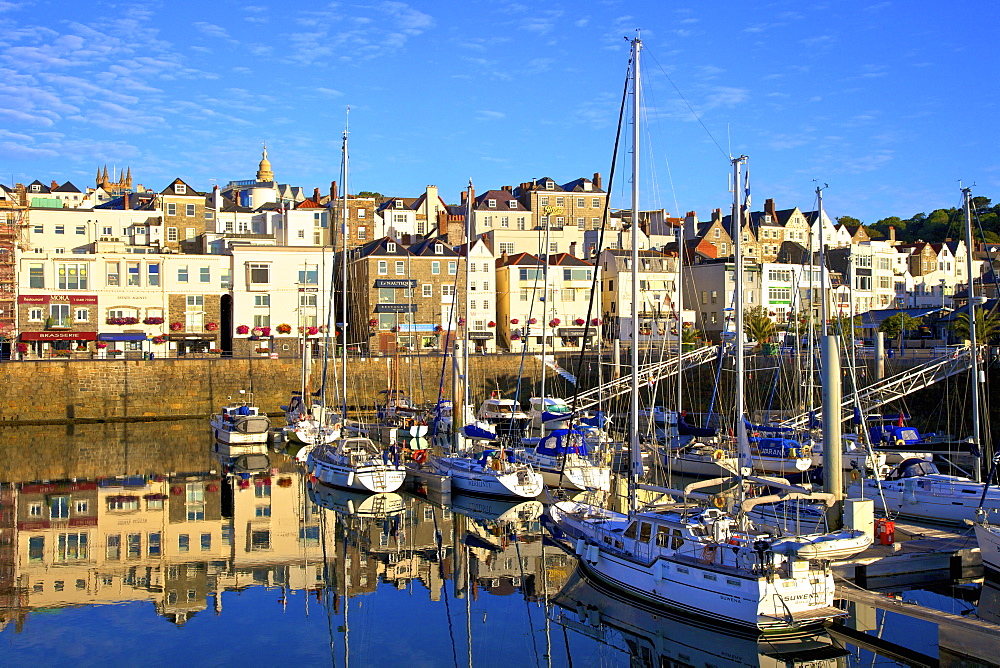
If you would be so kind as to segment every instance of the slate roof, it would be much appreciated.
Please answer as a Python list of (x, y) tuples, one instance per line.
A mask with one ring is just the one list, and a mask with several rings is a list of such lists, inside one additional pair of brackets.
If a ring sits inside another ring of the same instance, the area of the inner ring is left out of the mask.
[[(524, 212), (528, 211), (512, 193), (504, 190), (489, 190), (475, 198), (474, 211), (515, 211)], [(488, 200), (495, 200), (496, 205), (491, 208), (488, 204)], [(509, 203), (512, 201), (516, 203), (516, 207), (511, 207)]]
[(67, 182), (51, 190), (53, 192), (76, 193), (82, 193), (75, 185), (68, 181)]
[[(351, 252), (355, 259), (360, 258), (374, 256), (399, 257), (411, 256), (412, 254), (408, 249), (395, 238), (387, 236), (373, 241)], [(387, 243), (395, 243), (395, 251), (390, 253), (387, 249)]]
[[(440, 237), (429, 238), (411, 245), (408, 248), (410, 254), (417, 256), (456, 257), (460, 254), (447, 245), (446, 240)], [(436, 246), (441, 246), (441, 252), (437, 252)]]

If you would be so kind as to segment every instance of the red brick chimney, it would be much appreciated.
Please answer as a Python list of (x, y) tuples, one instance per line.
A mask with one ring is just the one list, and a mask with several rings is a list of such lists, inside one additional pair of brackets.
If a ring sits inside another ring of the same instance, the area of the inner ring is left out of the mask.
[(462, 190), (461, 193), (461, 203), (462, 207), (467, 206), (468, 198), (468, 191), (466, 190)]
[(890, 225), (888, 228), (889, 230), (889, 241), (890, 245), (895, 244), (896, 240), (896, 232), (895, 227)]
[(602, 187), (601, 173), (595, 171), (592, 181), (594, 185), (595, 189), (600, 190)]
[(334, 201), (338, 199), (338, 184), (336, 180), (331, 181), (330, 188), (330, 193), (331, 201)]
[(772, 216), (772, 222), (777, 222), (777, 218), (775, 205), (773, 199), (766, 199), (765, 204), (764, 213)]

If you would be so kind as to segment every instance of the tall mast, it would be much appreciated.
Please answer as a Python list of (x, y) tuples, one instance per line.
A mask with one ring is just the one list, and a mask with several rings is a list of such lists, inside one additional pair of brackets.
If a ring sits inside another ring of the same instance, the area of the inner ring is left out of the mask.
[[(969, 335), (971, 347), (971, 392), (972, 396), (973, 442), (975, 447), (980, 449), (980, 457), (983, 457), (980, 428), (979, 386), (981, 381), (978, 354), (976, 323), (975, 317), (976, 301), (974, 286), (973, 263), (973, 239), (971, 223), (971, 188), (963, 188), (966, 249), (966, 271), (968, 279), (968, 298), (967, 307), (969, 327)], [(978, 458), (974, 470), (974, 481), (981, 482), (981, 468)]]
[[(463, 306), (463, 314), (464, 326), (462, 351), (463, 365), (463, 413), (461, 417), (464, 425), (465, 414), (468, 410), (470, 405), (469, 368), (469, 340), (470, 324), (469, 301), (471, 294), (471, 283), (470, 266), (472, 239), (471, 238), (474, 188), (471, 178), (468, 185), (467, 207), (465, 223), (465, 239), (466, 243), (465, 266), (465, 292)], [(453, 425), (457, 424), (453, 416)]]
[(742, 243), (742, 229), (744, 221), (743, 209), (740, 203), (741, 179), (741, 166), (748, 160), (745, 155), (730, 159), (733, 166), (733, 196), (732, 221), (735, 263), (734, 282), (735, 335), (733, 344), (736, 348), (734, 357), (736, 382), (735, 396), (736, 408), (736, 426), (737, 446), (740, 468), (751, 468), (752, 464), (746, 430), (745, 417), (745, 392), (744, 387), (745, 365), (743, 345), (744, 315), (743, 311), (744, 295), (744, 273)]
[[(821, 309), (821, 332), (824, 337), (828, 332), (828, 317), (827, 303), (825, 245), (823, 237), (823, 222), (824, 216), (822, 194), (823, 187), (817, 187), (816, 191), (818, 202), (818, 213), (820, 225), (819, 258), (820, 264), (820, 281)], [(852, 334), (851, 340), (853, 341), (853, 326), (851, 326)]]
[[(349, 118), (345, 118), (345, 129), (343, 133), (342, 149), (343, 153), (342, 159), (343, 171), (342, 175), (341, 208), (342, 271), (341, 296), (341, 342), (343, 419), (346, 425), (347, 411), (347, 399), (348, 377), (347, 361), (348, 293), (347, 279), (348, 275), (348, 254), (347, 250), (348, 218), (348, 206), (347, 202), (348, 184), (348, 163), (349, 159), (348, 142), (348, 122)], [(349, 107), (347, 113), (349, 117)]]
[(639, 292), (638, 288), (639, 246), (638, 239), (639, 205), (640, 111), (640, 98), (641, 92), (640, 65), (641, 40), (638, 36), (632, 40), (632, 113), (633, 119), (632, 138), (631, 249), (631, 349), (632, 357), (631, 361), (630, 426), (630, 437), (631, 473), (629, 479), (629, 493), (630, 513), (637, 511), (637, 487), (642, 470), (642, 463), (639, 442), (638, 416), (639, 412), (638, 336), (639, 321), (638, 316)]
[[(676, 409), (678, 417), (678, 428), (679, 426), (679, 418), (683, 405), (681, 364), (682, 360), (683, 322), (683, 287), (684, 225), (683, 219), (678, 227), (677, 242), (677, 276), (675, 289), (676, 319), (675, 323), (677, 334), (677, 360), (678, 358), (676, 393)], [(679, 431), (677, 431), (678, 441), (679, 446)]]

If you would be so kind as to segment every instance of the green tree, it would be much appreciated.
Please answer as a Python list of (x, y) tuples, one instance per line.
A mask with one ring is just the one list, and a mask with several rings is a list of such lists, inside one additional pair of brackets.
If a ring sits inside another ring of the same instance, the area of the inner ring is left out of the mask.
[(746, 336), (750, 339), (757, 342), (759, 348), (763, 343), (770, 343), (776, 331), (775, 322), (770, 318), (766, 309), (762, 305), (757, 305), (752, 307), (745, 309), (743, 314), (744, 320), (743, 329)]
[(900, 312), (884, 320), (879, 327), (879, 331), (883, 332), (890, 340), (898, 338), (900, 348), (902, 348), (902, 340), (904, 332), (916, 329), (922, 321), (921, 318), (914, 318), (907, 315), (906, 313)]
[[(1000, 315), (994, 309), (988, 312), (982, 307), (975, 307), (975, 320), (977, 336), (977, 343), (985, 343), (997, 338), (1000, 333)], [(969, 340), (970, 334), (968, 312), (964, 311), (956, 315), (956, 319), (951, 328), (959, 340)]]
[(830, 318), (829, 333), (840, 336), (842, 339), (861, 338), (864, 332), (860, 327), (861, 323), (860, 316), (851, 317), (846, 315)]
[(836, 223), (841, 225), (845, 225), (849, 227), (858, 227), (863, 225), (862, 221), (856, 218), (849, 216), (840, 216), (835, 219)]

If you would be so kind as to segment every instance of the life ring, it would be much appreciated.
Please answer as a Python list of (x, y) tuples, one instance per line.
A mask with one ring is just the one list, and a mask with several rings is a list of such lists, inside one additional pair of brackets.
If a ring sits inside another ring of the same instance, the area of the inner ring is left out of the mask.
[(860, 478), (859, 473), (857, 470), (852, 470), (851, 473), (851, 479), (852, 481), (856, 481)]
[(900, 447), (901, 448), (906, 446), (906, 442), (902, 439), (897, 439), (895, 442), (896, 447)]
[(413, 461), (419, 464), (423, 464), (427, 458), (427, 454), (426, 450), (422, 449), (421, 450), (417, 450), (412, 454)]
[(720, 509), (724, 508), (726, 504), (725, 498), (720, 495), (716, 495), (712, 497), (712, 502), (713, 506)]
[(722, 449), (716, 449), (712, 454), (712, 458), (715, 460), (720, 460), (724, 458), (725, 454)]

